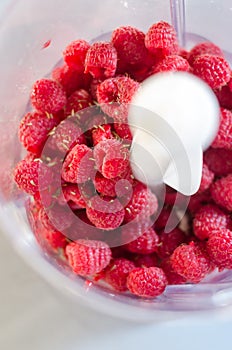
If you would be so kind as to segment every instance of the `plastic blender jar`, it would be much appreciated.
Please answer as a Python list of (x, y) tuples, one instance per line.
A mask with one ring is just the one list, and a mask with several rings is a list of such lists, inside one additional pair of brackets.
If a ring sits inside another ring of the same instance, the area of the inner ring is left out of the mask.
[[(17, 130), (20, 119), (25, 111), (31, 87), (34, 81), (50, 73), (55, 63), (59, 61), (64, 48), (70, 41), (80, 38), (87, 40), (106, 40), (115, 28), (122, 25), (131, 25), (145, 31), (156, 21), (163, 20), (173, 23), (177, 31), (181, 46), (188, 48), (199, 42), (207, 40), (212, 41), (224, 50), (226, 58), (231, 62), (231, 40), (229, 34), (232, 30), (232, 6), (230, 0), (188, 0), (184, 1), (152, 0), (145, 1), (135, 0), (103, 0), (99, 1), (85, 0), (49, 0), (45, 1), (35, 0), (17, 0), (6, 3), (0, 19), (0, 52), (1, 56), (0, 103), (0, 121), (1, 125), (0, 144), (0, 159), (2, 166), (0, 173), (1, 207), (0, 214), (2, 227), (16, 249), (29, 264), (57, 289), (72, 297), (76, 302), (84, 304), (105, 313), (127, 319), (143, 321), (168, 320), (203, 312), (228, 310), (232, 303), (232, 271), (224, 271), (199, 284), (176, 285), (168, 286), (164, 294), (152, 300), (144, 300), (128, 295), (119, 294), (108, 289), (93, 284), (87, 285), (82, 277), (75, 276), (57, 263), (55, 259), (44, 254), (36, 242), (27, 219), (24, 204), (27, 195), (20, 193), (15, 193), (11, 179), (12, 170), (19, 159), (23, 157), (23, 151), (17, 136)], [(46, 49), (42, 49), (48, 41), (50, 44)]]

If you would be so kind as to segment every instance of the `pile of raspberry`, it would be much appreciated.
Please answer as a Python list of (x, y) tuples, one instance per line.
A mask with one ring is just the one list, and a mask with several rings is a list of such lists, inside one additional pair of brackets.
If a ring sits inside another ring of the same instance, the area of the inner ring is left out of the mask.
[[(31, 108), (22, 119), (19, 126), (19, 138), (27, 153), (14, 169), (14, 178), (19, 188), (30, 195), (25, 204), (30, 224), (37, 240), (46, 254), (58, 255), (74, 273), (96, 283), (105, 283), (116, 292), (129, 292), (142, 298), (153, 298), (163, 293), (168, 285), (199, 282), (215, 269), (222, 270), (232, 268), (232, 230), (231, 222), (232, 200), (232, 90), (231, 69), (220, 48), (213, 43), (203, 42), (192, 48), (189, 52), (179, 47), (175, 30), (170, 24), (162, 21), (152, 25), (146, 33), (130, 26), (119, 27), (113, 31), (110, 41), (89, 43), (82, 39), (71, 42), (63, 51), (63, 63), (52, 71), (50, 78), (42, 78), (34, 83), (30, 96)], [(185, 217), (170, 232), (166, 233), (166, 225), (171, 216), (178, 223), (178, 212), (182, 199), (172, 188), (167, 187), (164, 203), (145, 185), (136, 180), (131, 171), (129, 158), (132, 136), (127, 121), (128, 106), (143, 80), (151, 75), (166, 72), (185, 71), (200, 77), (212, 88), (221, 106), (221, 121), (218, 133), (210, 148), (205, 151), (201, 184), (198, 192), (191, 197)]]

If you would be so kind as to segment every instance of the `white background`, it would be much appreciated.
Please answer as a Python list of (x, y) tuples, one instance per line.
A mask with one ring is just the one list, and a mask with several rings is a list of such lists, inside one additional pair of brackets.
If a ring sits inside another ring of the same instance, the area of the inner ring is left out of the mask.
[[(18, 257), (5, 237), (0, 232), (0, 350), (7, 350), (88, 350), (139, 350), (143, 349), (172, 350), (203, 350), (231, 349), (232, 339), (232, 313), (228, 312), (224, 315), (190, 319), (168, 322), (161, 324), (134, 324), (97, 314), (89, 310), (73, 304), (62, 296), (58, 294), (50, 287)], [(8, 0), (0, 0), (0, 9), (3, 4)]]

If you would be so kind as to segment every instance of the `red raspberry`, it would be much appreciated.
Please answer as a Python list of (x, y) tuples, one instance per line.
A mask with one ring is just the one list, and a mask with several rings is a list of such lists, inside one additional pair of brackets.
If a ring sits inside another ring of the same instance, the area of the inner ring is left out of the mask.
[(220, 48), (211, 42), (203, 42), (194, 46), (191, 50), (188, 55), (188, 60), (191, 66), (194, 62), (196, 58), (200, 55), (208, 54), (218, 56), (224, 57), (223, 53)]
[(64, 65), (60, 67), (56, 67), (52, 72), (52, 76), (53, 80), (57, 81), (63, 88), (68, 96), (69, 96), (75, 91), (78, 89), (82, 88), (84, 83), (84, 77), (83, 73), (78, 71), (72, 67), (67, 66), (69, 65), (64, 64)]
[(91, 95), (94, 100), (97, 100), (97, 91), (98, 85), (102, 83), (105, 79), (92, 79), (90, 86), (90, 91)]
[(68, 98), (65, 110), (65, 115), (66, 117), (71, 116), (75, 116), (81, 128), (83, 125), (90, 118), (92, 114), (92, 108), (88, 109), (94, 104), (90, 95), (86, 90), (83, 89), (77, 90)]
[(162, 269), (157, 267), (152, 267), (148, 268), (137, 268), (131, 271), (128, 276), (127, 281), (127, 286), (130, 292), (138, 296), (148, 298), (152, 298), (162, 294), (165, 289), (167, 285), (167, 279)]
[(129, 26), (123, 26), (118, 28), (113, 31), (111, 40), (113, 44), (117, 51), (119, 59), (123, 61), (127, 64), (131, 64), (131, 65), (144, 63), (144, 60), (147, 58), (148, 52), (145, 46), (144, 39), (145, 41), (145, 34), (141, 31), (136, 28)]
[(103, 78), (109, 78), (114, 76), (116, 71), (117, 63), (117, 51), (111, 43), (103, 42), (97, 42), (92, 45), (89, 49), (86, 56), (85, 63), (85, 73), (90, 73), (93, 77), (98, 79)]
[(66, 245), (67, 247), (68, 242), (65, 236), (60, 232), (56, 230), (49, 230), (43, 229), (45, 230), (39, 231), (39, 235), (40, 235), (42, 239), (44, 239), (49, 246), (51, 248), (56, 250), (57, 249), (65, 249)]
[(134, 187), (132, 197), (130, 201), (125, 208), (125, 219), (124, 217), (125, 222), (129, 222), (134, 220), (142, 222), (147, 219), (157, 211), (158, 207), (158, 202), (156, 196), (144, 185), (140, 183)]
[(158, 249), (159, 241), (159, 237), (152, 227), (143, 233), (143, 235), (132, 241), (126, 245), (126, 249), (131, 252), (141, 254), (149, 254), (157, 251)]
[(188, 60), (189, 53), (186, 49), (180, 48), (178, 54), (179, 56), (183, 57), (183, 58)]
[(217, 267), (221, 270), (225, 268), (232, 269), (232, 231), (229, 230), (225, 228), (218, 228), (217, 230), (213, 231), (208, 240), (206, 244), (207, 250), (209, 254), (210, 257)]
[(176, 228), (171, 231), (167, 233), (163, 231), (160, 235), (160, 243), (158, 249), (158, 253), (159, 257), (163, 259), (169, 257), (179, 245), (186, 242), (186, 237), (183, 231), (178, 228)]
[(220, 206), (230, 211), (232, 210), (232, 174), (230, 174), (225, 177), (223, 177), (214, 182), (211, 187), (211, 195), (214, 201)]
[(37, 80), (33, 86), (31, 94), (31, 102), (34, 108), (36, 108), (38, 111), (50, 113), (55, 113), (63, 109), (67, 101), (66, 95), (62, 87), (56, 82), (49, 79), (40, 79), (42, 80)]
[(94, 180), (94, 184), (96, 189), (100, 194), (105, 196), (114, 197), (116, 196), (115, 187), (115, 180), (113, 179), (108, 179), (104, 177), (103, 176), (101, 173), (97, 172), (97, 173)]
[(56, 126), (60, 122), (56, 115), (49, 114), (49, 113), (38, 112), (34, 112), (30, 112), (25, 115), (21, 121), (19, 127), (19, 138), (24, 147), (29, 151), (35, 154), (40, 154), (45, 143), (52, 128)]
[(220, 176), (229, 175), (227, 174), (232, 173), (232, 150), (222, 149), (217, 149), (209, 148), (204, 154), (204, 160), (207, 165), (208, 165), (209, 169), (215, 173), (215, 175)]
[(70, 208), (74, 210), (84, 208), (86, 207), (86, 203), (84, 199), (83, 198), (78, 186), (74, 184), (64, 184), (62, 187), (63, 196), (66, 202), (69, 204)]
[(72, 42), (66, 47), (66, 48), (63, 53), (63, 56), (64, 60), (68, 66), (72, 67), (79, 71), (84, 71), (84, 64), (87, 52), (90, 47), (89, 43), (84, 40), (76, 40)]
[(206, 205), (199, 209), (196, 213), (193, 221), (193, 225), (194, 233), (199, 239), (203, 240), (209, 238), (209, 237), (213, 231), (220, 228), (227, 228), (229, 224), (229, 216), (224, 213), (216, 206), (212, 204), (208, 205)]
[(127, 145), (122, 143), (118, 140), (114, 139), (106, 139), (97, 144), (94, 149), (94, 156), (96, 163), (97, 169), (101, 172), (104, 177), (111, 179), (119, 176), (123, 174), (126, 170), (129, 164), (129, 151)]
[(93, 151), (85, 145), (80, 145), (78, 144), (72, 148), (72, 149), (68, 154), (63, 164), (62, 173), (62, 177), (65, 181), (73, 183), (82, 183), (94, 177), (95, 170), (94, 167), (95, 164), (93, 156)]
[(28, 220), (31, 228), (34, 233), (36, 233), (36, 229), (37, 231), (39, 220), (38, 222), (39, 213), (41, 208), (41, 204), (38, 202), (30, 198), (29, 197), (25, 204), (25, 207)]
[(126, 140), (130, 140), (131, 142), (132, 138), (132, 135), (129, 127), (128, 124), (118, 123), (114, 123), (114, 129), (117, 134), (121, 139)]
[(134, 262), (137, 267), (153, 267), (158, 266), (158, 258), (156, 254), (154, 253), (150, 254), (137, 255), (134, 259)]
[(197, 76), (204, 80), (212, 89), (215, 89), (223, 87), (230, 79), (230, 67), (226, 60), (223, 57), (206, 54), (204, 55), (200, 55), (194, 60), (193, 65), (193, 73)]
[(109, 247), (106, 243), (99, 241), (79, 239), (75, 242), (68, 244), (66, 248), (66, 254), (68, 258), (69, 265), (70, 265), (74, 273), (83, 276), (93, 275), (102, 271), (109, 263), (111, 259), (111, 251)]
[(229, 82), (228, 83), (229, 88), (232, 93), (232, 76), (231, 74), (231, 78)]
[(92, 134), (93, 144), (95, 146), (99, 143), (104, 140), (111, 139), (113, 138), (113, 136), (111, 132), (111, 126), (108, 124), (104, 124), (106, 125), (99, 125), (95, 128), (92, 130)]
[(112, 198), (95, 196), (88, 202), (88, 204), (86, 208), (86, 212), (87, 216), (92, 223), (98, 228), (109, 230), (114, 229), (120, 226), (123, 221), (125, 213), (123, 207), (117, 199), (112, 200)]
[(67, 151), (69, 151), (77, 144), (86, 144), (86, 142), (85, 137), (80, 128), (74, 121), (75, 117), (71, 117), (61, 122), (56, 129), (55, 129), (50, 132), (49, 145), (50, 149), (58, 150), (63, 153), (67, 153)]
[(127, 278), (130, 272), (134, 269), (135, 269), (135, 266), (133, 262), (124, 258), (117, 258), (119, 259), (114, 259), (107, 267), (105, 271), (104, 272), (104, 278), (107, 283), (113, 287), (115, 291), (123, 292), (127, 290)]
[(209, 204), (212, 200), (210, 192), (210, 191), (205, 190), (207, 191), (203, 192), (198, 193), (198, 192), (190, 197), (189, 206), (188, 204), (188, 209), (193, 216), (203, 205)]
[(50, 169), (43, 163), (38, 159), (30, 160), (24, 159), (17, 164), (14, 170), (14, 180), (17, 184), (20, 189), (34, 196), (38, 191), (46, 190), (52, 182), (52, 173)]
[(167, 278), (169, 286), (170, 285), (184, 284), (186, 283), (186, 279), (178, 274), (173, 270), (172, 265), (170, 259), (171, 258), (166, 258), (168, 259), (163, 259), (160, 265), (160, 266), (163, 270)]
[(232, 92), (229, 87), (230, 86), (226, 85), (221, 88), (217, 89), (214, 91), (218, 99), (220, 106), (223, 108), (230, 109), (228, 110), (232, 109)]
[(156, 220), (154, 225), (155, 229), (160, 230), (165, 228), (168, 221), (170, 219), (173, 224), (176, 224), (180, 221), (175, 213), (176, 212), (172, 213), (172, 220), (170, 217), (172, 211), (171, 208), (167, 207), (163, 207), (157, 219)]
[(170, 71), (185, 71), (187, 72), (191, 69), (187, 60), (178, 55), (169, 55), (171, 56), (166, 56), (162, 61), (158, 62), (158, 64), (154, 66), (153, 70), (152, 71), (153, 75), (155, 73)]
[(168, 55), (177, 54), (178, 52), (178, 45), (177, 38), (175, 30), (169, 23), (162, 21), (161, 21), (152, 25), (145, 36), (145, 45), (146, 47), (150, 52), (159, 56), (164, 56)]
[(201, 247), (193, 242), (189, 244), (183, 244), (177, 247), (174, 251), (170, 258), (171, 264), (174, 271), (178, 274), (185, 278), (188, 282), (193, 283), (198, 283), (207, 275), (210, 270), (211, 266), (209, 258), (201, 248)]
[(98, 172), (95, 177), (94, 182), (95, 187), (98, 192), (103, 195), (113, 197), (119, 196), (120, 197), (124, 196), (130, 189), (130, 188), (133, 183), (133, 179), (132, 179), (130, 171), (127, 170), (127, 171), (120, 176), (113, 179), (109, 179), (105, 178), (102, 174)]
[(200, 186), (198, 192), (198, 193), (203, 192), (209, 188), (212, 183), (214, 179), (214, 173), (208, 168), (207, 164), (204, 163), (203, 165), (202, 172), (202, 176)]
[(103, 112), (115, 119), (115, 122), (122, 123), (126, 122), (127, 118), (129, 105), (132, 100), (133, 96), (139, 87), (139, 83), (126, 76), (121, 76), (109, 79), (108, 79), (99, 84), (97, 88), (97, 100), (100, 105)]
[(71, 210), (67, 207), (63, 207), (54, 203), (52, 207), (50, 207), (46, 208), (42, 207), (39, 213), (39, 219), (41, 224), (45, 229), (50, 230), (58, 230), (62, 232), (66, 229), (71, 226), (75, 217), (74, 216)]
[(107, 115), (100, 113), (93, 115), (92, 117), (88, 119), (85, 125), (85, 129), (87, 134), (89, 134), (90, 138), (92, 137), (92, 133), (93, 129), (99, 126), (100, 125), (111, 124), (112, 122), (111, 117), (110, 119)]
[(221, 109), (220, 120), (220, 125), (219, 130), (216, 137), (211, 145), (211, 147), (216, 148), (221, 148), (228, 149), (232, 150), (232, 112), (226, 109)]

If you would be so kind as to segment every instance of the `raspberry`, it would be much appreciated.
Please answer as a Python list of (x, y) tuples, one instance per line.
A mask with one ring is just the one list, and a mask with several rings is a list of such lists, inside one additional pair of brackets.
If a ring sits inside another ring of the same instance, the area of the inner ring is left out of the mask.
[(169, 286), (170, 285), (184, 284), (186, 283), (186, 279), (178, 274), (173, 270), (172, 265), (170, 259), (171, 258), (166, 258), (168, 259), (163, 259), (160, 265), (160, 266), (163, 270), (167, 278)]
[(211, 187), (211, 195), (214, 201), (220, 206), (230, 211), (232, 210), (232, 174), (223, 177), (214, 182)]
[(209, 148), (204, 154), (204, 160), (207, 165), (208, 165), (209, 169), (213, 171), (217, 176), (222, 176), (227, 175), (232, 172), (232, 150), (222, 149), (217, 149)]
[(73, 213), (66, 207), (58, 206), (56, 203), (53, 207), (45, 209), (46, 208), (41, 207), (38, 217), (43, 228), (47, 230), (55, 230), (62, 231), (66, 229), (72, 225), (74, 217)]
[(223, 108), (230, 109), (228, 110), (232, 109), (232, 92), (229, 87), (230, 86), (226, 85), (221, 88), (217, 89), (214, 90), (214, 91), (216, 95), (220, 105)]
[(71, 117), (61, 122), (58, 127), (50, 132), (49, 145), (50, 148), (55, 150), (59, 150), (60, 152), (65, 153), (70, 150), (77, 144), (85, 144), (86, 142), (85, 137), (82, 132), (80, 128), (76, 123), (72, 122), (73, 120), (74, 122), (75, 117)]
[(56, 230), (49, 230), (43, 229), (45, 230), (39, 231), (39, 235), (40, 235), (42, 239), (44, 239), (49, 246), (51, 248), (56, 250), (57, 249), (65, 249), (66, 245), (67, 247), (68, 242), (65, 236), (60, 232)]
[(97, 89), (98, 85), (104, 81), (104, 79), (92, 79), (90, 86), (90, 91), (91, 95), (94, 100), (97, 100)]
[(137, 268), (131, 271), (128, 276), (127, 281), (127, 286), (131, 293), (141, 297), (152, 298), (159, 295), (163, 293), (167, 285), (167, 279), (162, 269), (157, 267), (152, 267), (146, 268)]
[(130, 65), (139, 64), (143, 63), (146, 58), (148, 53), (144, 42), (145, 38), (145, 34), (141, 31), (136, 28), (129, 26), (125, 26), (117, 28), (113, 31), (111, 40), (113, 44), (117, 51), (119, 60), (121, 60)]
[(120, 226), (123, 221), (125, 213), (123, 207), (117, 199), (112, 200), (112, 198), (104, 197), (94, 196), (89, 202), (86, 208), (86, 212), (87, 216), (92, 223), (98, 228), (109, 230), (115, 229)]
[(103, 112), (110, 116), (110, 117), (114, 118), (115, 122), (121, 123), (126, 122), (128, 113), (128, 108), (133, 96), (139, 87), (139, 83), (128, 77), (124, 76), (119, 76), (111, 79), (107, 79), (97, 86), (97, 100), (100, 105)]
[(209, 238), (212, 232), (215, 230), (222, 228), (227, 228), (229, 224), (229, 216), (224, 213), (216, 206), (211, 204), (212, 205), (206, 205), (199, 209), (196, 213), (193, 222), (193, 227), (194, 233), (199, 239), (203, 240)]
[(156, 254), (154, 253), (150, 254), (138, 255), (134, 258), (134, 262), (137, 267), (153, 267), (158, 266), (158, 258)]
[(211, 145), (211, 147), (216, 148), (221, 148), (228, 149), (232, 150), (232, 112), (226, 109), (221, 109), (220, 120), (220, 126), (216, 137)]
[(188, 282), (193, 283), (197, 283), (201, 281), (205, 277), (209, 271), (211, 267), (209, 258), (202, 249), (198, 245), (193, 242), (189, 244), (183, 244), (177, 247), (174, 251), (170, 258), (171, 264), (174, 271), (181, 276), (185, 278)]
[(95, 177), (94, 182), (96, 190), (102, 195), (111, 197), (115, 197), (116, 196), (115, 187), (115, 180), (113, 179), (108, 179), (104, 177), (103, 176), (102, 174), (98, 172)]
[(97, 144), (94, 149), (94, 156), (96, 163), (97, 169), (101, 172), (104, 177), (111, 179), (119, 176), (124, 173), (127, 168), (129, 164), (129, 152), (126, 144), (121, 143), (119, 140), (113, 139), (106, 139)]
[(132, 197), (129, 203), (128, 204), (125, 208), (125, 219), (124, 217), (125, 222), (129, 222), (134, 220), (138, 221), (142, 221), (146, 220), (157, 211), (158, 207), (158, 202), (156, 196), (144, 185), (140, 183), (134, 187)]
[(17, 184), (19, 188), (29, 194), (34, 195), (40, 190), (41, 191), (47, 189), (52, 182), (52, 173), (50, 169), (46, 165), (40, 161), (36, 159), (34, 160), (30, 160), (24, 159), (17, 164), (14, 170), (14, 180)]
[(85, 145), (80, 145), (78, 144), (72, 148), (72, 150), (68, 154), (63, 164), (62, 173), (62, 177), (65, 181), (73, 183), (82, 183), (94, 177), (95, 170), (94, 167), (95, 164), (93, 156), (93, 151)]
[(86, 203), (84, 199), (83, 198), (78, 186), (74, 184), (66, 184), (62, 186), (62, 190), (65, 201), (69, 204), (70, 208), (74, 210), (84, 208), (86, 207)]
[(204, 80), (212, 89), (215, 89), (223, 87), (230, 79), (230, 67), (226, 60), (223, 57), (206, 54), (204, 55), (200, 55), (194, 60), (193, 65), (193, 73), (197, 76)]
[(68, 98), (65, 110), (65, 115), (66, 117), (71, 116), (75, 116), (81, 128), (83, 125), (90, 117), (92, 113), (91, 107), (89, 110), (89, 108), (94, 104), (90, 95), (87, 91), (83, 89), (78, 89), (80, 90), (77, 90)]
[(117, 134), (121, 139), (126, 140), (130, 140), (131, 142), (132, 138), (132, 135), (129, 127), (128, 124), (118, 123), (114, 123), (114, 129)]
[(158, 249), (158, 256), (163, 259), (169, 257), (179, 245), (185, 242), (186, 242), (186, 237), (183, 231), (178, 228), (176, 228), (171, 231), (167, 233), (163, 231), (160, 235), (160, 243)]
[(220, 48), (211, 42), (203, 42), (194, 46), (191, 50), (188, 55), (188, 60), (191, 66), (194, 62), (196, 58), (200, 55), (208, 54), (218, 56), (224, 57), (223, 53)]
[(205, 190), (207, 191), (203, 192), (198, 193), (198, 192), (190, 197), (189, 206), (188, 204), (188, 209), (190, 212), (190, 213), (194, 215), (203, 205), (209, 204), (212, 200), (210, 193), (210, 191)]
[(117, 258), (119, 259), (114, 259), (107, 267), (105, 271), (104, 272), (104, 278), (106, 282), (110, 285), (117, 291), (123, 292), (127, 290), (127, 278), (130, 272), (134, 269), (135, 269), (135, 266), (133, 262), (124, 258)]
[(40, 154), (45, 143), (52, 128), (59, 123), (59, 119), (55, 116), (51, 114), (40, 112), (30, 112), (25, 115), (21, 121), (19, 127), (19, 138), (24, 147), (29, 151), (35, 154)]
[(69, 67), (73, 67), (74, 68), (78, 71), (84, 71), (84, 64), (87, 52), (90, 47), (90, 45), (84, 40), (76, 40), (72, 42), (66, 47), (66, 48), (63, 53), (63, 56), (64, 60)]
[(221, 270), (225, 268), (231, 269), (232, 267), (232, 231), (229, 230), (224, 228), (218, 228), (217, 230), (213, 231), (208, 240), (206, 244), (207, 250), (210, 257), (215, 264)]
[[(163, 229), (165, 228), (168, 221), (170, 219), (174, 226), (176, 226), (173, 224), (176, 224), (180, 221), (174, 211), (173, 213), (171, 209), (172, 208), (167, 207), (163, 207), (157, 219), (156, 219), (154, 227), (158, 230)], [(172, 218), (170, 218), (171, 212), (172, 212)]]
[(67, 101), (66, 95), (62, 87), (56, 82), (49, 79), (42, 79), (36, 81), (33, 86), (31, 94), (31, 102), (34, 108), (36, 108), (38, 111), (50, 113), (55, 113), (63, 109)]
[(183, 57), (183, 58), (188, 60), (189, 53), (186, 49), (180, 48), (178, 54), (179, 56)]
[(111, 120), (110, 119), (107, 115), (101, 113), (93, 115), (93, 116), (86, 122), (85, 129), (90, 135), (92, 138), (92, 133), (93, 129), (99, 126), (100, 125), (111, 124)]
[(93, 129), (92, 133), (93, 145), (95, 146), (99, 143), (104, 140), (111, 139), (113, 138), (113, 136), (111, 132), (111, 126), (108, 124), (104, 124), (106, 125), (100, 125)]
[(79, 239), (76, 242), (68, 244), (66, 248), (66, 254), (68, 258), (69, 265), (70, 265), (74, 273), (82, 276), (93, 275), (102, 271), (109, 263), (111, 259), (111, 251), (109, 247), (106, 243), (99, 241)]
[(209, 169), (215, 173), (215, 175), (220, 176), (229, 175), (227, 174), (232, 173), (232, 150), (222, 149), (217, 149), (209, 148), (204, 154), (204, 160), (207, 165), (208, 165)]
[(126, 245), (126, 249), (131, 252), (135, 253), (144, 254), (149, 254), (157, 251), (158, 249), (159, 242), (159, 238), (157, 234), (154, 230), (155, 229), (151, 228), (147, 230), (147, 231), (143, 233), (143, 235), (132, 241)]
[(93, 77), (98, 79), (103, 78), (109, 78), (114, 76), (116, 71), (117, 63), (117, 51), (111, 43), (103, 42), (97, 42), (92, 45), (89, 49), (86, 56), (85, 63), (85, 73), (90, 73)]
[(166, 22), (162, 21), (161, 21), (152, 25), (149, 29), (145, 36), (145, 45), (146, 47), (150, 52), (159, 56), (163, 56), (177, 54), (178, 52), (178, 45), (176, 33), (174, 29), (171, 25)]
[(191, 69), (187, 60), (178, 55), (169, 55), (171, 56), (166, 56), (162, 61), (158, 62), (158, 64), (154, 66), (153, 70), (152, 71), (153, 75), (155, 73), (170, 71), (185, 71), (187, 72)]
[(214, 173), (210, 170), (209, 170), (208, 166), (204, 163), (203, 165), (202, 172), (202, 176), (200, 186), (198, 192), (198, 193), (203, 192), (209, 188), (213, 181), (214, 177)]
[(82, 88), (84, 83), (84, 77), (83, 73), (76, 70), (72, 67), (67, 66), (69, 65), (64, 64), (64, 65), (60, 67), (56, 67), (52, 72), (52, 78), (62, 86), (68, 96), (69, 96), (75, 91), (78, 89)]

